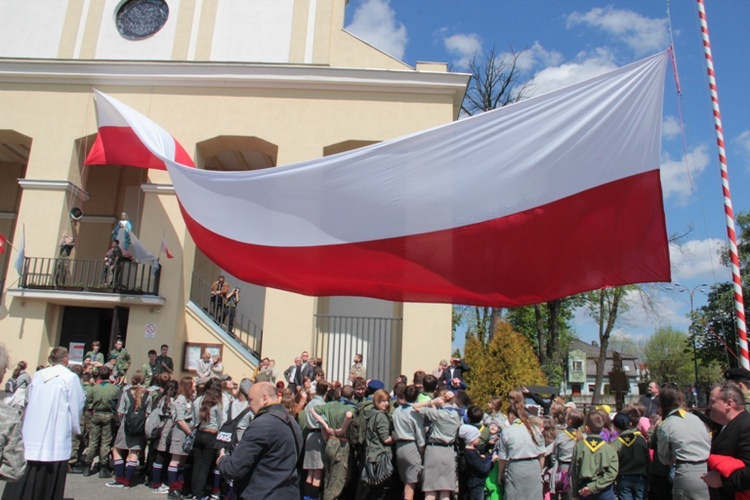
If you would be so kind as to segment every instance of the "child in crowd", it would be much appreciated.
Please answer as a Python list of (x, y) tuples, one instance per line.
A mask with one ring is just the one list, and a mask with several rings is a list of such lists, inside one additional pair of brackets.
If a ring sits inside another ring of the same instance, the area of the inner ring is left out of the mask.
[(650, 459), (648, 443), (640, 432), (632, 428), (631, 418), (626, 413), (618, 413), (613, 420), (613, 425), (619, 431), (619, 436), (612, 444), (618, 455), (619, 468), (616, 487), (617, 493), (619, 498), (643, 499), (647, 482), (648, 467)]
[(584, 423), (584, 417), (582, 413), (575, 409), (568, 409), (565, 422), (566, 427), (556, 435), (551, 458), (552, 464), (552, 470), (550, 471), (551, 493), (552, 500), (571, 500), (573, 497), (573, 492), (570, 486), (571, 481), (570, 476), (571, 464), (574, 450), (576, 443), (582, 440), (583, 436), (581, 428)]
[(612, 488), (617, 476), (619, 468), (618, 456), (614, 448), (599, 435), (605, 425), (605, 419), (599, 411), (593, 411), (586, 416), (585, 425), (586, 437), (575, 445), (573, 456), (571, 476), (572, 482), (571, 487), (579, 496), (594, 500), (613, 500), (617, 499)]
[(465, 441), (464, 457), (465, 461), (465, 478), (468, 495), (465, 497), (469, 500), (485, 500), (485, 481), (493, 465), (492, 456), (486, 455), (481, 455), (477, 448), (480, 438), (480, 432), (474, 425), (464, 424), (459, 428), (459, 437)]

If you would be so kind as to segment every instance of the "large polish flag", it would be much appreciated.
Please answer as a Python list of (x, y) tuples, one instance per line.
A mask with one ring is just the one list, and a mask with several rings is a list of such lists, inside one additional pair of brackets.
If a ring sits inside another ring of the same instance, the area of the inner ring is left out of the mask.
[[(453, 303), (509, 307), (538, 303), (597, 288), (643, 282), (670, 281), (670, 267), (659, 171), (662, 102), (667, 56), (665, 52), (560, 90), (419, 133), (324, 158), (259, 171), (219, 172), (183, 167), (171, 151), (161, 150), (170, 135), (132, 109), (120, 115), (154, 155), (167, 164), (187, 226), (197, 246), (220, 267), (244, 281), (315, 296), (355, 295), (398, 301)], [(119, 111), (125, 106), (102, 94)]]
[[(134, 118), (136, 123), (144, 116), (124, 105), (121, 109), (116, 109), (112, 101), (102, 98), (103, 94), (94, 89), (96, 98), (98, 133), (93, 145), (84, 162), (85, 165), (120, 165), (163, 170), (167, 170), (164, 161), (146, 147), (139, 137), (138, 132), (130, 123)], [(181, 145), (171, 136), (158, 135), (164, 142), (159, 144), (161, 153), (183, 165), (194, 167), (193, 161)], [(148, 133), (148, 130), (141, 130), (140, 133)], [(128, 118), (133, 112), (135, 116)]]

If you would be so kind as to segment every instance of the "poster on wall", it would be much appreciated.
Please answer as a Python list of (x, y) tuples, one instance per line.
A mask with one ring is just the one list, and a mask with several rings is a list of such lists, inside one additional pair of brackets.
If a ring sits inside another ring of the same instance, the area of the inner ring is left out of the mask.
[(81, 342), (71, 342), (69, 345), (69, 364), (82, 364), (84, 355), (85, 347), (85, 343)]
[(156, 336), (156, 325), (153, 323), (147, 323), (145, 327), (145, 338), (155, 338)]
[(222, 357), (222, 344), (190, 343), (185, 343), (185, 347), (183, 359), (183, 371), (193, 372), (197, 371), (197, 366), (201, 356), (204, 351), (208, 351), (211, 356), (218, 355)]

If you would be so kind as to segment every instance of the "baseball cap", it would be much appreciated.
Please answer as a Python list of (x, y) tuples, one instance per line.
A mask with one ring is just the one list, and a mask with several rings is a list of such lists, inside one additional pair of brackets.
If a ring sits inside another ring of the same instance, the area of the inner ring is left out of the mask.
[(368, 386), (371, 390), (375, 390), (384, 389), (385, 387), (384, 383), (381, 381), (377, 379), (373, 379), (369, 381)]

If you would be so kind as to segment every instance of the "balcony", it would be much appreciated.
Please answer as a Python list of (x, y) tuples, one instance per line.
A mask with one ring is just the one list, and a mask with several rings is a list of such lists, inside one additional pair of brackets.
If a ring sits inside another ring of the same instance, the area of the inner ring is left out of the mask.
[(37, 298), (59, 303), (72, 303), (84, 301), (89, 303), (123, 305), (142, 305), (161, 306), (166, 301), (158, 296), (160, 275), (160, 269), (155, 270), (152, 266), (126, 260), (110, 265), (101, 260), (75, 260), (62, 257), (52, 258), (25, 257), (23, 271), (18, 282), (18, 288), (12, 288), (7, 290), (9, 296), (31, 299)]

